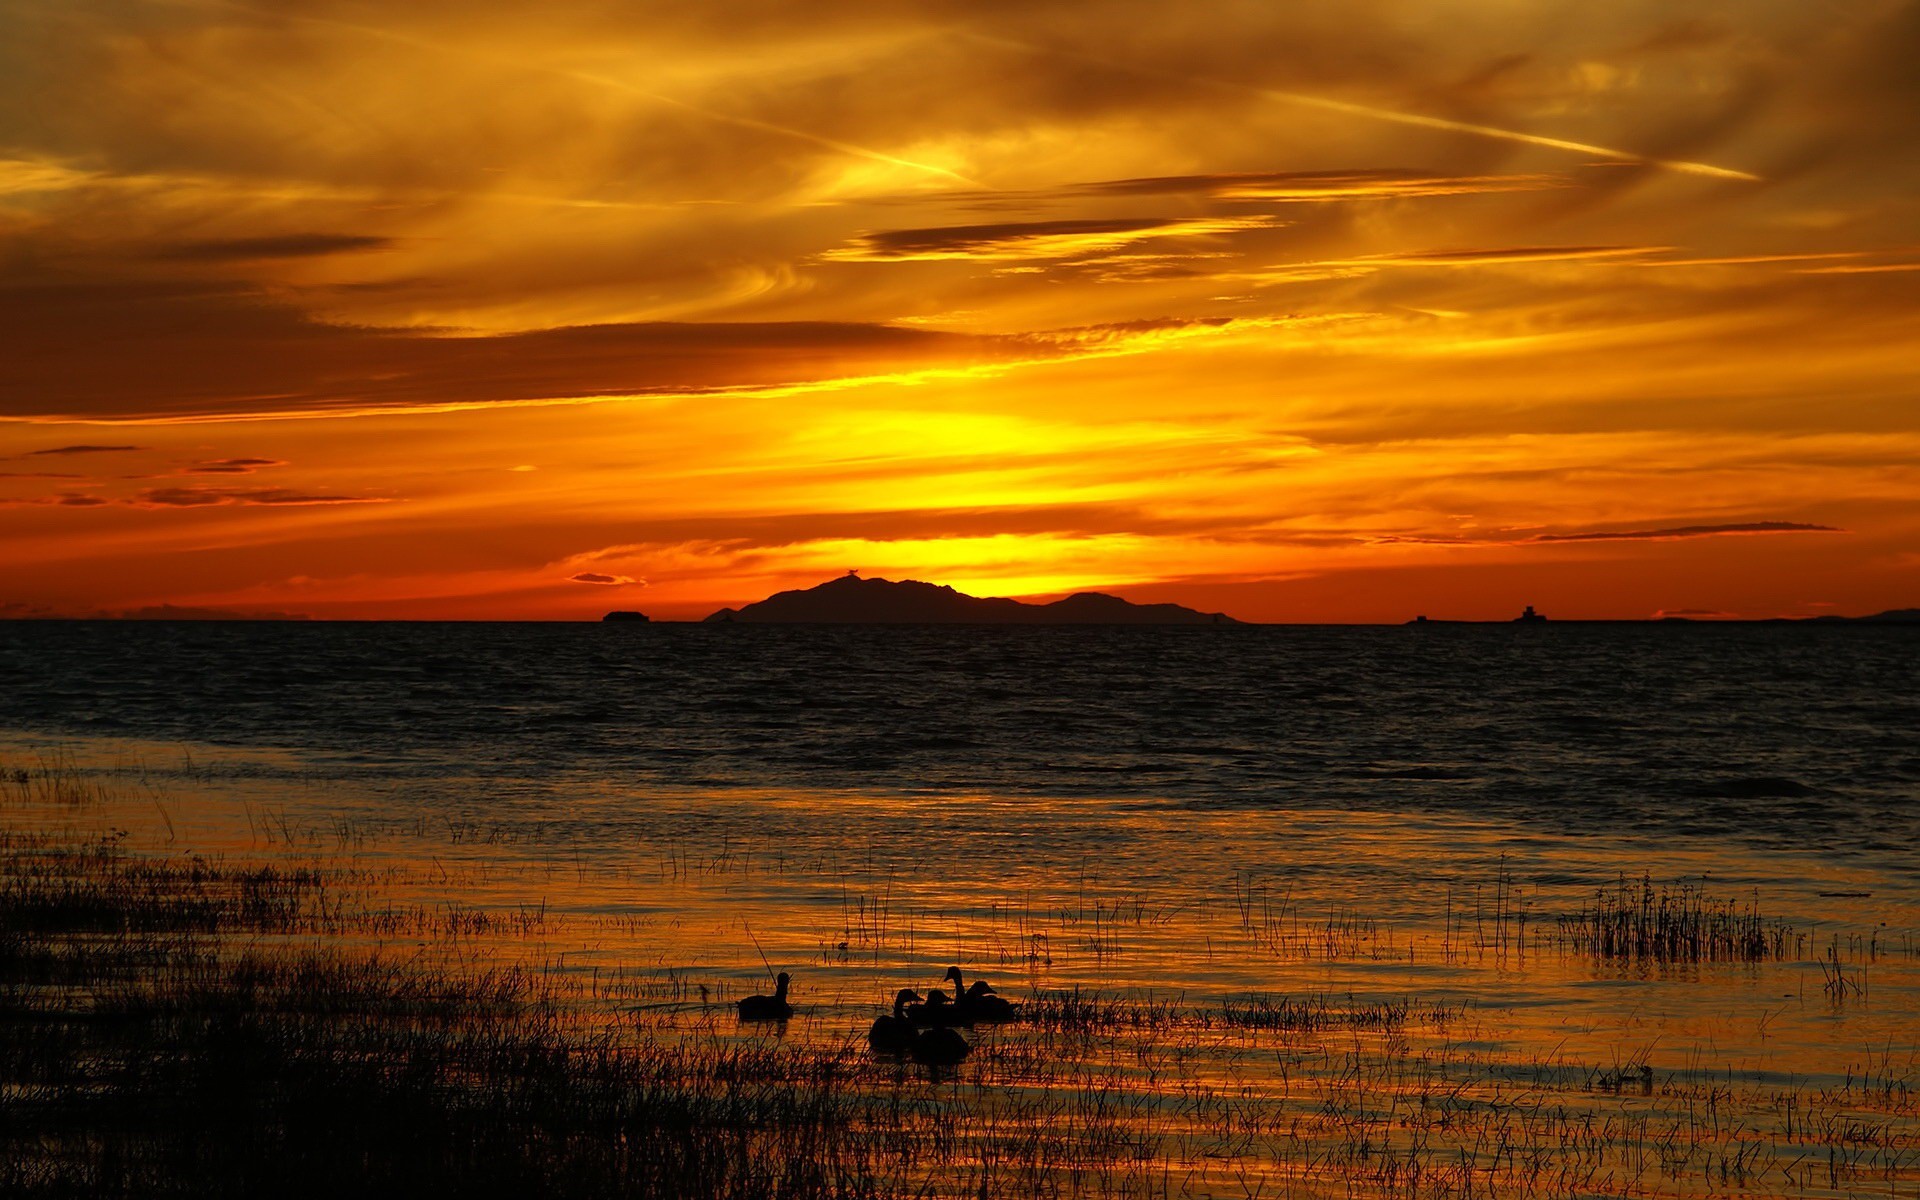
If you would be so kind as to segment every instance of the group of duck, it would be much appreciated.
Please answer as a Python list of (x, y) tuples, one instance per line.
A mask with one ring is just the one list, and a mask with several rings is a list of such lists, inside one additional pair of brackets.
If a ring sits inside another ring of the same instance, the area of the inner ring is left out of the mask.
[[(984, 1024), (1003, 1024), (1018, 1018), (1018, 1006), (995, 994), (992, 986), (980, 978), (965, 986), (959, 966), (950, 967), (942, 979), (954, 982), (953, 997), (940, 988), (930, 989), (924, 998), (910, 988), (897, 992), (891, 1013), (875, 1019), (867, 1037), (874, 1052), (909, 1057), (927, 1066), (951, 1066), (965, 1059), (972, 1047), (957, 1030)], [(784, 971), (777, 976), (773, 995), (753, 995), (737, 1001), (741, 1020), (787, 1020), (794, 1010), (787, 998), (791, 977)]]
[(950, 967), (942, 979), (954, 982), (952, 999), (941, 988), (930, 989), (924, 999), (910, 988), (897, 992), (891, 1014), (875, 1019), (868, 1034), (869, 1046), (877, 1053), (910, 1056), (914, 1061), (931, 1066), (955, 1065), (969, 1055), (972, 1047), (956, 1029), (984, 1024), (1003, 1024), (1018, 1018), (1018, 1006), (997, 995), (984, 979), (976, 979), (971, 986), (964, 985), (959, 966)]

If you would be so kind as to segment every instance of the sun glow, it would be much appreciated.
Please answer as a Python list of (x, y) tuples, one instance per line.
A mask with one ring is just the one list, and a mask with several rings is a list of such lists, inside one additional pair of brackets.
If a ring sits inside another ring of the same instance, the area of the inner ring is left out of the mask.
[[(616, 595), (661, 617), (689, 617), (857, 567), (995, 594), (1114, 589), (1267, 619), (1400, 619), (1413, 605), (1495, 617), (1528, 600), (1602, 616), (1684, 609), (1755, 614), (1910, 605), (1920, 567), (1920, 438), (1912, 422), (1913, 200), (1898, 171), (1902, 27), (1875, 8), (1819, 22), (1785, 8), (1746, 11), (1741, 33), (1673, 35), (1668, 10), (1647, 0), (1565, 15), (1548, 34), (1472, 0), (1449, 0), (1422, 16), (1319, 17), (1280, 8), (1158, 13), (1148, 42), (1124, 5), (973, 20), (907, 6), (791, 24), (719, 5), (652, 19), (574, 4), (376, 11), (193, 3), (0, 16), (22, 123), (0, 159), (0, 240), (16, 268), (0, 291), (0, 612), (104, 613), (171, 602), (328, 616), (595, 617)], [(1676, 529), (1720, 530), (1671, 542), (1587, 536)]]

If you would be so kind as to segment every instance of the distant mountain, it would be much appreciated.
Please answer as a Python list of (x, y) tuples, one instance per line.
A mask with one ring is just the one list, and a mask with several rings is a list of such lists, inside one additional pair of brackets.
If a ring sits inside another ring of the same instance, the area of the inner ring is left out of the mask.
[(1227, 625), (1240, 623), (1220, 613), (1204, 613), (1174, 604), (1137, 605), (1114, 596), (1091, 592), (1078, 593), (1048, 604), (1030, 604), (1006, 598), (980, 598), (961, 593), (950, 587), (912, 580), (863, 579), (849, 574), (808, 589), (785, 591), (738, 609), (724, 608), (705, 619), (710, 622), (777, 623), (932, 623), (1142, 625)]
[(1828, 615), (1810, 618), (1815, 621), (1826, 622), (1870, 623), (1888, 623), (1897, 624), (1920, 623), (1920, 608), (1911, 608), (1884, 611), (1880, 613), (1855, 617)]

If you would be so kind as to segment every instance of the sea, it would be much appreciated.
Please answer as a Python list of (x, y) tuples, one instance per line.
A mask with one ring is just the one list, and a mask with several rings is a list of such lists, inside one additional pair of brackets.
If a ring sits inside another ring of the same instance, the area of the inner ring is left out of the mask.
[(21, 736), (106, 738), (290, 751), (308, 772), (335, 768), (365, 778), (484, 776), (506, 791), (579, 783), (682, 790), (1134, 799), (1194, 812), (1302, 810), (1447, 814), (1557, 831), (1710, 839), (1903, 860), (1920, 844), (1920, 629), (1867, 625), (1582, 623), (1539, 625), (1132, 627), (632, 625), (500, 623), (0, 622), (0, 727)]
[[(11, 622), (0, 625), (0, 841), (17, 852), (90, 839), (169, 859), (313, 865), (442, 934), (383, 947), (405, 961), (538, 971), (620, 1039), (853, 1064), (863, 1087), (946, 1114), (1083, 1113), (1127, 1101), (1122, 1152), (1078, 1193), (1222, 1195), (1379, 1194), (1382, 1169), (1457, 1173), (1453, 1194), (1906, 1196), (1920, 1180), (1920, 628), (1837, 624), (1611, 624), (1207, 627), (791, 626), (656, 624)], [(870, 1059), (864, 1031), (899, 989), (939, 987), (951, 966), (1035, 1011), (1076, 1014), (1071, 1025), (976, 1029), (968, 1063), (941, 1079)], [(768, 989), (776, 971), (792, 975), (795, 1017), (774, 1027), (733, 1020), (733, 1000)], [(1651, 921), (1697, 941), (1620, 950), (1588, 935)], [(1263, 1134), (1239, 1136), (1208, 1115), (1223, 1104)]]

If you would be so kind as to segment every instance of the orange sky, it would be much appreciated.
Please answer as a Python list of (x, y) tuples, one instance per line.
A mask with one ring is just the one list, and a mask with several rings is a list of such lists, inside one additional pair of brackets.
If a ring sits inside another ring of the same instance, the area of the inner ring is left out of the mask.
[(439, 0), (67, 0), (0, 8), (0, 615), (123, 613), (161, 605), (330, 617), (591, 618), (612, 607), (686, 618), (844, 572), (931, 579), (981, 594), (1048, 595), (1085, 587), (1285, 622), (1507, 616), (1529, 602), (1558, 617), (1859, 612), (1920, 604), (1920, 73), (1920, 3), (1778, 0), (1300, 0), (1285, 4), (1121, 0), (816, 3)]

